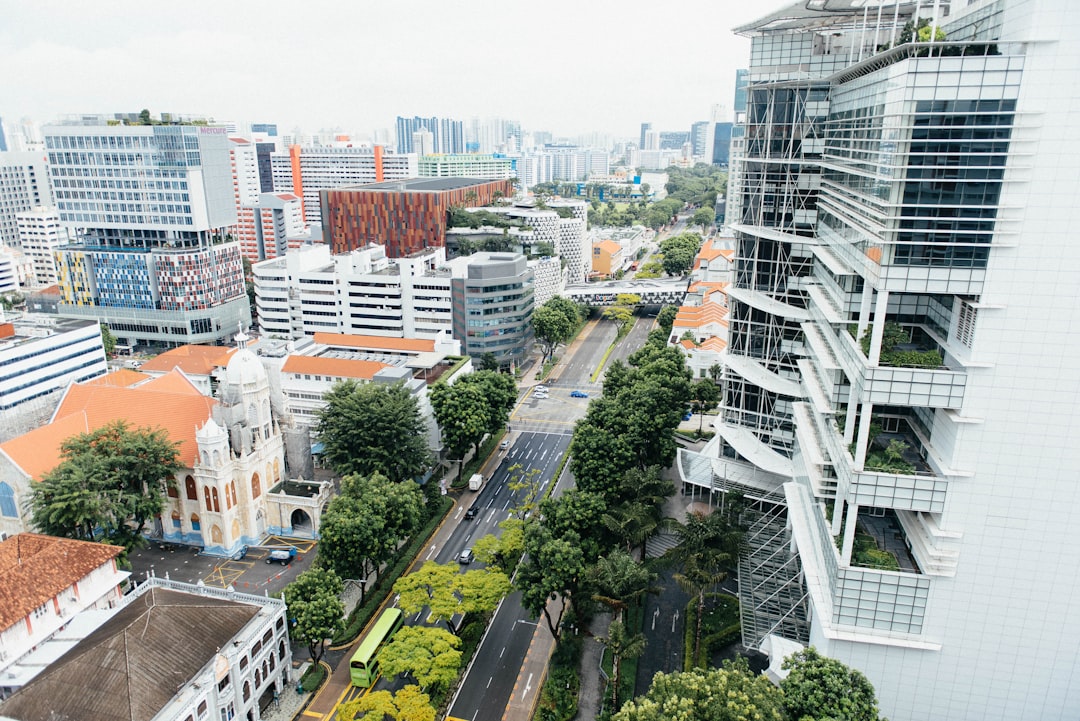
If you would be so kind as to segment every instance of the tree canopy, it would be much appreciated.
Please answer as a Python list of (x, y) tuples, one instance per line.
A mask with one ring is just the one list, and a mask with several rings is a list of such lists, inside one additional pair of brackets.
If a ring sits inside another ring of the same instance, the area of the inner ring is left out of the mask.
[(313, 568), (302, 573), (283, 590), (289, 617), (295, 622), (290, 632), (292, 639), (307, 645), (312, 661), (317, 664), (324, 653), (326, 641), (344, 630), (344, 607), (340, 599), (343, 586), (340, 578), (331, 569)]
[(146, 522), (164, 510), (166, 486), (175, 486), (172, 474), (181, 468), (177, 443), (170, 440), (164, 431), (130, 427), (123, 421), (116, 421), (90, 432), (73, 436), (62, 443), (60, 463), (32, 487), (31, 506), (33, 524), (42, 533), (75, 539), (94, 540), (100, 532), (103, 537), (130, 546), (136, 542)]
[(435, 684), (446, 687), (456, 679), (462, 661), (461, 639), (444, 629), (430, 626), (403, 626), (379, 654), (379, 663), (384, 674), (389, 677), (404, 674), (411, 675), (423, 688)]
[(565, 344), (573, 335), (581, 321), (583, 315), (581, 307), (569, 299), (559, 296), (555, 296), (534, 310), (532, 319), (536, 340), (541, 344), (544, 363), (550, 358), (558, 345)]
[(357, 699), (340, 705), (336, 716), (337, 721), (383, 721), (388, 718), (398, 721), (435, 721), (436, 709), (432, 707), (430, 697), (414, 684), (403, 687), (396, 694), (386, 690), (370, 691)]
[(879, 717), (875, 690), (867, 678), (860, 672), (850, 668), (838, 660), (823, 656), (812, 646), (795, 653), (785, 659), (781, 668), (789, 671), (788, 676), (780, 683), (784, 704), (791, 718), (801, 720), (842, 719), (846, 721), (877, 721)]
[(427, 430), (422, 418), (418, 401), (403, 384), (359, 383), (352, 380), (337, 382), (325, 395), (326, 405), (317, 412), (316, 438), (324, 447), (323, 456), (338, 473), (368, 475), (378, 472), (395, 482), (422, 476), (433, 460), (427, 445)]
[[(365, 580), (385, 561), (391, 557), (398, 544), (412, 533), (421, 521), (425, 504), (423, 493), (414, 481), (392, 482), (384, 476), (376, 474), (370, 477), (354, 475), (343, 478), (341, 493), (331, 501), (321, 520), (319, 551), (320, 558), (343, 578)], [(365, 583), (361, 588), (362, 598), (366, 588)]]
[(479, 385), (437, 383), (431, 388), (430, 398), (435, 418), (440, 428), (443, 442), (447, 448), (449, 457), (463, 460), (470, 447), (478, 447), (489, 426), (489, 405)]
[(727, 660), (722, 668), (700, 669), (669, 674), (661, 673), (656, 674), (646, 694), (628, 702), (612, 717), (612, 721), (744, 721), (751, 719), (762, 721), (786, 721), (782, 694), (765, 676), (752, 674), (744, 661), (733, 664)]
[(494, 610), (498, 603), (511, 587), (507, 575), (496, 569), (473, 570), (462, 574), (457, 563), (441, 564), (427, 560), (419, 570), (398, 579), (394, 585), (394, 591), (399, 595), (398, 606), (408, 614), (417, 612), (426, 606), (430, 609), (430, 620), (446, 622), (449, 631), (456, 633), (451, 623), (453, 616), (471, 612), (487, 613)]
[(457, 380), (455, 385), (460, 385), (476, 387), (484, 397), (486, 405), (486, 432), (494, 434), (502, 430), (507, 424), (512, 410), (517, 400), (517, 384), (510, 375), (492, 370), (479, 370), (464, 376)]
[(693, 265), (694, 260), (703, 242), (699, 234), (692, 232), (684, 232), (679, 235), (668, 238), (661, 242), (660, 251), (663, 255), (663, 270), (670, 275), (685, 275)]

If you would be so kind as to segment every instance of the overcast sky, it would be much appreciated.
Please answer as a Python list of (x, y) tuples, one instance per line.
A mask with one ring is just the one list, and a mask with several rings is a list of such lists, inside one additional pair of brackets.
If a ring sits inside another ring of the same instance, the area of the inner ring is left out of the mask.
[(712, 104), (722, 103), (730, 113), (735, 68), (748, 64), (749, 43), (729, 30), (787, 4), (784, 0), (650, 0), (587, 0), (531, 2), (500, 0), (323, 0), (244, 2), (217, 1), (91, 0), (8, 0), (0, 4), (0, 116), (9, 122), (27, 116), (44, 123), (64, 114), (151, 110), (205, 115), (220, 120), (276, 122), (282, 130), (338, 128), (359, 134), (393, 126), (395, 116), (498, 117), (520, 120), (526, 129), (572, 135), (596, 130), (636, 139), (641, 121), (651, 121), (656, 129), (686, 130), (693, 121), (707, 119)]

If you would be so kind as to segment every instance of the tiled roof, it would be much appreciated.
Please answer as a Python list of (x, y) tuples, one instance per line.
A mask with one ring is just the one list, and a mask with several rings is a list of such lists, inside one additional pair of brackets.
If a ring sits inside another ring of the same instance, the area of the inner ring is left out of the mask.
[(721, 292), (726, 298), (727, 290), (729, 283), (721, 281), (696, 281), (690, 285), (687, 292), (692, 293), (701, 291), (704, 297), (707, 297), (714, 293)]
[(313, 337), (315, 343), (332, 346), (385, 350), (392, 350), (414, 352), (433, 352), (435, 347), (435, 341), (428, 339), (402, 338), (366, 335), (359, 335), (324, 333), (316, 332)]
[(131, 386), (136, 385), (149, 379), (151, 377), (135, 370), (127, 369), (120, 369), (84, 382), (91, 385)]
[(608, 239), (607, 239), (596, 242), (593, 246), (598, 246), (603, 250), (609, 254), (614, 255), (621, 251), (622, 247), (618, 242)]
[(694, 270), (698, 269), (703, 261), (710, 261), (718, 258), (722, 258), (730, 262), (734, 257), (734, 251), (729, 249), (723, 249), (716, 247), (713, 240), (707, 240), (702, 246), (695, 258), (694, 265)]
[(26, 618), (34, 610), (124, 551), (122, 547), (29, 533), (20, 533), (0, 543), (0, 629), (6, 629)]
[(291, 355), (286, 360), (282, 368), (283, 373), (315, 374), (337, 378), (355, 378), (371, 380), (377, 372), (390, 366), (380, 362), (356, 359), (346, 359)]
[(156, 717), (183, 687), (261, 611), (259, 605), (153, 587), (134, 600), (0, 705), (0, 715), (24, 721), (51, 721), (55, 719), (78, 719), (82, 721), (142, 721)]
[(196, 457), (195, 429), (205, 423), (217, 401), (201, 394), (181, 372), (174, 371), (140, 385), (127, 387), (89, 384), (74, 384), (69, 387), (50, 423), (0, 445), (0, 449), (18, 466), (35, 480), (39, 480), (58, 464), (62, 442), (75, 434), (88, 432), (117, 420), (125, 420), (131, 428), (163, 428), (171, 440), (179, 443), (179, 462), (188, 467), (193, 467)]
[(697, 328), (710, 323), (718, 323), (724, 326), (728, 325), (726, 308), (718, 303), (706, 303), (699, 306), (680, 306), (672, 327), (689, 328)]
[(166, 372), (178, 367), (189, 375), (210, 375), (215, 368), (226, 366), (231, 355), (235, 352), (236, 348), (220, 346), (194, 345), (185, 345), (165, 352), (144, 362), (141, 367), (142, 371)]

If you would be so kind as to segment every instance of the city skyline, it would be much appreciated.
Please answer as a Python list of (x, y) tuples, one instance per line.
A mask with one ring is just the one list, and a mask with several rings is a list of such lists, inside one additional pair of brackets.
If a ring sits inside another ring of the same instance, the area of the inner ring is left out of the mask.
[(258, 14), (198, 1), (179, 14), (172, 7), (123, 1), (95, 8), (92, 14), (73, 14), (64, 2), (53, 1), (9, 8), (0, 35), (0, 63), (24, 71), (8, 75), (0, 114), (8, 123), (25, 116), (45, 125), (66, 114), (160, 111), (211, 117), (218, 121), (276, 122), (282, 132), (336, 128), (358, 136), (393, 127), (396, 116), (499, 117), (520, 120), (527, 130), (548, 130), (561, 137), (602, 131), (617, 137), (637, 138), (640, 122), (652, 122), (654, 128), (680, 130), (709, 117), (712, 105), (721, 104), (730, 118), (735, 69), (746, 63), (749, 42), (731, 34), (729, 29), (764, 12), (728, 1), (702, 6), (683, 1), (661, 13), (672, 22), (657, 23), (659, 10), (645, 3), (550, 4), (540, 9), (477, 1), (466, 15), (448, 5), (423, 0), (410, 6), (406, 16), (397, 4), (334, 7), (324, 1), (306, 5), (304, 22), (288, 17), (286, 4), (263, 3)]

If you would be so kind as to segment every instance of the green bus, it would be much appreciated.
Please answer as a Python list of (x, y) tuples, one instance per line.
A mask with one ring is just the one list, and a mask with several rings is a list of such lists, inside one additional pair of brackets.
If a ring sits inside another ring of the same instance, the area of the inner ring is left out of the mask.
[(379, 675), (378, 653), (403, 625), (404, 616), (401, 610), (396, 608), (387, 608), (381, 615), (352, 657), (350, 663), (350, 672), (352, 685), (364, 688), (370, 687)]

